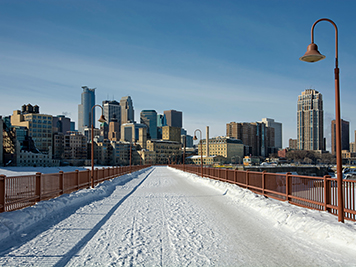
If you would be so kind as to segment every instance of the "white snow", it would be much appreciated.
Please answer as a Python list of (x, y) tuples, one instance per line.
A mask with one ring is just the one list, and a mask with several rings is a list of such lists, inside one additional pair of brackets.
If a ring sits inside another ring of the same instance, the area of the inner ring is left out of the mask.
[[(356, 223), (347, 221), (343, 224), (338, 222), (336, 216), (323, 212), (301, 208), (282, 202), (260, 196), (234, 185), (197, 176), (166, 167), (154, 167), (131, 174), (128, 174), (102, 183), (93, 189), (86, 189), (38, 203), (34, 206), (15, 211), (0, 214), (0, 266), (189, 266), (356, 266)], [(0, 170), (0, 174), (10, 175), (5, 168)], [(27, 174), (32, 170), (20, 170), (19, 174)], [(55, 173), (56, 169), (46, 168), (48, 172)]]
[[(0, 175), (5, 175), (9, 177), (12, 176), (30, 175), (35, 174), (38, 172), (45, 173), (57, 173), (60, 171), (67, 172), (71, 172), (77, 170), (81, 171), (90, 168), (91, 170), (91, 167), (87, 167), (69, 166), (62, 166), (58, 167), (8, 167), (0, 168)], [(101, 168), (101, 165), (100, 167), (96, 166), (94, 167), (97, 168)]]

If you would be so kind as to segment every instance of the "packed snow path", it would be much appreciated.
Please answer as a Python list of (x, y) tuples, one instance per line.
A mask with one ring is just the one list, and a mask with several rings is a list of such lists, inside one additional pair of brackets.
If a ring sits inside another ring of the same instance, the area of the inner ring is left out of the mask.
[(64, 211), (55, 213), (48, 218), (7, 240), (6, 244), (2, 243), (0, 250), (0, 266), (184, 266), (348, 266), (355, 265), (356, 257), (353, 250), (348, 253), (336, 246), (324, 245), (320, 242), (304, 239), (278, 227), (270, 220), (245, 206), (238, 205), (227, 191), (207, 186), (178, 171), (165, 167), (154, 167), (138, 174), (133, 174), (124, 182), (120, 182), (120, 177), (112, 181), (116, 187), (104, 197), (98, 197), (79, 206), (68, 208)]

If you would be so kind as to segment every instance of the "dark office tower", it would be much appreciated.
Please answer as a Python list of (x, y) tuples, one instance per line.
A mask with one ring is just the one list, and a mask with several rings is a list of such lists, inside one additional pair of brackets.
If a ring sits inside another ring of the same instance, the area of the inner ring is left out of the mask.
[(146, 125), (148, 129), (147, 128), (148, 139), (156, 140), (157, 139), (157, 112), (154, 110), (142, 110), (140, 114), (140, 123)]
[(120, 101), (121, 111), (121, 124), (127, 123), (134, 122), (134, 111), (133, 104), (132, 100), (130, 96), (125, 96), (127, 97), (122, 97)]
[(322, 95), (318, 91), (311, 89), (307, 89), (298, 97), (297, 108), (297, 144), (299, 150), (325, 150), (324, 143), (323, 120), (323, 104)]
[(66, 117), (63, 115), (59, 115), (54, 117), (53, 116), (52, 125), (52, 131), (55, 132), (66, 134), (69, 131), (71, 131), (71, 119)]
[(114, 113), (109, 124), (108, 140), (109, 139), (111, 141), (120, 141), (120, 124), (116, 118), (116, 116)]
[[(78, 131), (84, 133), (84, 128), (91, 127), (92, 119), (92, 115), (91, 117), (92, 108), (95, 104), (95, 90), (96, 88), (91, 89), (86, 86), (82, 86), (83, 91), (81, 95), (81, 104), (78, 105)], [(95, 118), (95, 109), (93, 109), (93, 118)], [(94, 128), (95, 126), (95, 119), (94, 121)]]
[[(350, 145), (349, 126), (349, 122), (341, 119), (341, 150), (350, 150)], [(334, 120), (332, 120), (331, 125), (331, 146), (332, 154), (335, 154), (336, 152), (336, 121)]]
[(171, 110), (167, 110), (169, 111), (164, 111), (164, 115), (166, 123), (167, 126), (178, 127), (182, 128), (182, 113), (181, 111)]
[(103, 102), (102, 100), (103, 114), (104, 116), (108, 124), (109, 124), (112, 119), (114, 114), (115, 114), (116, 119), (121, 125), (121, 107), (120, 103), (115, 100), (104, 100)]

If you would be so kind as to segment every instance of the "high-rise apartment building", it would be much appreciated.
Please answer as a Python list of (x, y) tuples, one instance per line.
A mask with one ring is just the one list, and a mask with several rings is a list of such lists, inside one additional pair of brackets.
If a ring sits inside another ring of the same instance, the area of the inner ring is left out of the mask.
[[(81, 104), (78, 105), (78, 131), (84, 133), (84, 129), (86, 128), (90, 128), (92, 123), (93, 122), (95, 127), (95, 113), (95, 109), (93, 109), (93, 114), (91, 114), (92, 112), (92, 108), (95, 104), (95, 88), (91, 89), (86, 86), (82, 86), (83, 91), (81, 95)], [(92, 116), (93, 116), (94, 120), (94, 121), (93, 121)]]
[(298, 150), (325, 150), (324, 142), (323, 119), (323, 105), (322, 94), (315, 90), (311, 89), (307, 89), (298, 97), (297, 108), (297, 134)]
[(114, 100), (110, 101), (111, 100), (104, 100), (103, 102), (102, 100), (103, 114), (108, 124), (110, 123), (115, 113), (116, 122), (117, 121), (121, 126), (121, 107), (120, 103)]
[(276, 122), (275, 123), (274, 119), (267, 118), (263, 118), (262, 120), (262, 124), (263, 123), (268, 127), (274, 128), (274, 144), (275, 148), (280, 149), (282, 148), (282, 123)]
[(121, 111), (121, 124), (129, 123), (133, 123), (134, 121), (134, 111), (133, 104), (132, 100), (130, 96), (124, 96), (126, 97), (122, 97), (120, 101)]
[(157, 112), (154, 110), (142, 110), (140, 114), (140, 122), (141, 124), (145, 124), (148, 128), (147, 131), (148, 135), (148, 139), (152, 139), (154, 140), (158, 139), (157, 136), (158, 132), (157, 131)]
[(276, 153), (275, 145), (274, 128), (265, 126), (267, 124), (257, 122), (255, 123), (241, 123), (231, 122), (226, 125), (226, 136), (241, 140), (245, 146), (245, 155), (260, 156), (264, 157), (269, 155), (269, 153)]
[(164, 111), (165, 123), (166, 124), (162, 126), (167, 126), (178, 127), (182, 128), (183, 123), (182, 122), (182, 113), (181, 111), (171, 110), (167, 110), (169, 111)]
[[(350, 150), (350, 145), (349, 126), (349, 122), (341, 119), (341, 150)], [(336, 120), (332, 120), (331, 125), (331, 146), (332, 154), (335, 154), (336, 152)]]

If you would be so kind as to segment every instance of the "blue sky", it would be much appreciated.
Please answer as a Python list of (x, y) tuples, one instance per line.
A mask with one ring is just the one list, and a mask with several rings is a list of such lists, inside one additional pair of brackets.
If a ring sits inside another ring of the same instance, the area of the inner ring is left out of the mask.
[(315, 42), (326, 59), (317, 63), (306, 63), (299, 60), (310, 42), (311, 25), (319, 18), (331, 18), (339, 27), (339, 58), (342, 118), (350, 122), (350, 141), (354, 141), (354, 133), (356, 129), (355, 82), (356, 19), (354, 14), (356, 2), (352, 1), (197, 1), (150, 1), (36, 0), (0, 0), (0, 94), (1, 98), (0, 115), (7, 116), (24, 104), (39, 104), (41, 113), (56, 115), (66, 114), (77, 122), (77, 112), (83, 85), (96, 89), (96, 103), (129, 95), (133, 98), (136, 121), (142, 109), (154, 109), (159, 113), (171, 109), (183, 111), (183, 123), (189, 134), (200, 128), (205, 139), (205, 127), (210, 125), (210, 136), (225, 135), (227, 122), (255, 122), (267, 117), (283, 124), (283, 145), (287, 147), (289, 138), (296, 138), (296, 106), (298, 95), (308, 87), (323, 93), (324, 107), (324, 134), (330, 144), (330, 123), (334, 116), (334, 86), (335, 30), (329, 22), (320, 22), (315, 29)]

